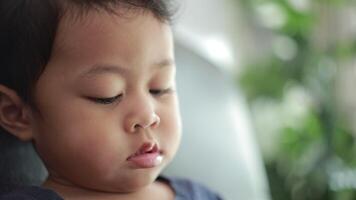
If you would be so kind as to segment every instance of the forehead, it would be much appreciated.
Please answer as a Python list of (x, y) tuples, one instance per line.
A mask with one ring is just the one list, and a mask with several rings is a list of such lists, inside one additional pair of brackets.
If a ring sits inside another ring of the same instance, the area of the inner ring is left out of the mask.
[(106, 64), (114, 64), (118, 63), (121, 65), (139, 66), (143, 62), (158, 62), (169, 59), (173, 60), (173, 44), (171, 31), (169, 25), (164, 23), (157, 19), (149, 12), (144, 12), (121, 15), (116, 15), (108, 12), (90, 11), (81, 17), (72, 19), (70, 15), (64, 16), (59, 25), (55, 41), (51, 60), (60, 60), (63, 62), (70, 61), (81, 62), (80, 65), (93, 65), (102, 62), (110, 62)]

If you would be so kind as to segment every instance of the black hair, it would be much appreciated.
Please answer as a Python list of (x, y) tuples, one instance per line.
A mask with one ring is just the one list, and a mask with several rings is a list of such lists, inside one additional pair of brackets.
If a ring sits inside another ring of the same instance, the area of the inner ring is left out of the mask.
[(175, 11), (171, 1), (167, 0), (0, 0), (0, 84), (15, 90), (25, 103), (32, 105), (32, 95), (35, 84), (49, 61), (53, 47), (58, 25), (61, 19), (68, 11), (72, 14), (84, 14), (89, 11), (94, 10), (101, 10), (109, 12), (114, 12), (116, 7), (140, 11), (151, 11), (157, 19), (161, 21), (170, 23)]

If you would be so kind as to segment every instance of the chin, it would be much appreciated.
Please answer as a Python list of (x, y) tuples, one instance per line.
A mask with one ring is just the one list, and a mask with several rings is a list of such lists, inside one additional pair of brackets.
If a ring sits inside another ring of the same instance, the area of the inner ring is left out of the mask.
[(123, 177), (116, 179), (121, 181), (113, 181), (110, 183), (104, 184), (108, 186), (100, 190), (107, 192), (120, 193), (132, 193), (140, 190), (150, 185), (155, 181), (159, 174), (160, 173), (139, 173), (135, 174), (132, 174), (123, 178), (121, 178)]
[(158, 176), (158, 173), (154, 173), (156, 174), (152, 174), (140, 175), (139, 177), (129, 180), (127, 186), (127, 191), (132, 192), (136, 191), (148, 186), (154, 182)]

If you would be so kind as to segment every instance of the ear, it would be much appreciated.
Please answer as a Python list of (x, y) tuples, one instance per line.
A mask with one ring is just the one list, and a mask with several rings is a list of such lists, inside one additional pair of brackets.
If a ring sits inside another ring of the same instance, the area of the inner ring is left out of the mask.
[(0, 126), (11, 134), (15, 136), (19, 139), (23, 141), (30, 141), (33, 137), (33, 133), (31, 125), (31, 110), (22, 100), (15, 91), (7, 87), (0, 84)]

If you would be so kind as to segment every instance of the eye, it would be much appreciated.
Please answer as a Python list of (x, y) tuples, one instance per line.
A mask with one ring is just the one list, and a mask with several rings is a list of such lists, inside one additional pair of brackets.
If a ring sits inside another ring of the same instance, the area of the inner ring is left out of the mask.
[(154, 96), (161, 96), (165, 94), (167, 94), (173, 92), (172, 88), (168, 88), (166, 89), (150, 89), (149, 92)]
[(111, 104), (115, 102), (117, 102), (122, 99), (123, 95), (124, 94), (120, 94), (118, 95), (113, 97), (105, 98), (87, 97), (90, 99), (90, 100), (96, 103), (101, 104)]

